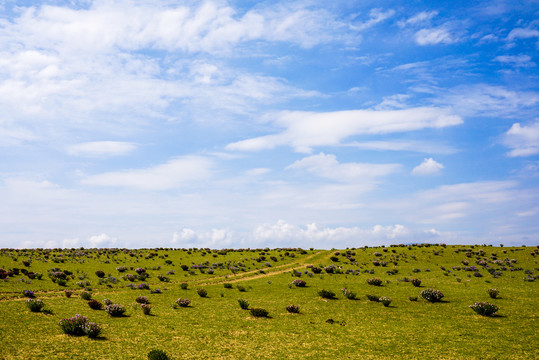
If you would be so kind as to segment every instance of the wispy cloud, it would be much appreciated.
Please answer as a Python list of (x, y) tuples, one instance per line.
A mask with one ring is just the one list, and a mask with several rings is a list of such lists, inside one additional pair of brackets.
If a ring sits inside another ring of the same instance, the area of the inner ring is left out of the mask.
[(102, 157), (119, 156), (126, 155), (130, 153), (136, 149), (137, 145), (129, 142), (113, 141), (94, 141), (92, 142), (88, 142), (77, 144), (72, 145), (67, 148), (68, 154), (78, 156), (97, 157)]
[(459, 38), (448, 29), (443, 27), (434, 28), (422, 29), (416, 32), (414, 38), (417, 44), (424, 46), (428, 45), (445, 44), (451, 44), (457, 42)]

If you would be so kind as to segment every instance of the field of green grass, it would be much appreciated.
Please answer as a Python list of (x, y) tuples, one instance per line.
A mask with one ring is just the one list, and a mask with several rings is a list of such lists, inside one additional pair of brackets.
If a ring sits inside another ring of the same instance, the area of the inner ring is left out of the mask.
[[(335, 250), (261, 249), (212, 250), (208, 249), (0, 249), (0, 359), (146, 359), (151, 349), (162, 349), (173, 359), (539, 359), (538, 280), (538, 247), (516, 247), (422, 245)], [(100, 336), (96, 338), (65, 335), (57, 322), (80, 313), (103, 328)], [(91, 293), (92, 298), (101, 302), (108, 299), (127, 308), (126, 316), (113, 317), (103, 310), (92, 310), (80, 296), (83, 291)], [(493, 316), (479, 316), (468, 306), (477, 302), (494, 303), (500, 310)], [(24, 290), (31, 290), (46, 305), (41, 311), (31, 312), (26, 305)], [(255, 317), (237, 304), (240, 298), (248, 301), (251, 308), (262, 308), (268, 311), (268, 317)], [(429, 288), (441, 291), (444, 296), (440, 302), (431, 303), (420, 296), (420, 292)], [(140, 296), (148, 297), (151, 307), (151, 315), (145, 315), (135, 299)], [(334, 291), (336, 299), (325, 299), (318, 294), (322, 290)], [(190, 299), (189, 307), (173, 306), (178, 298)], [(390, 297), (389, 307), (367, 298)], [(299, 306), (299, 313), (289, 313), (286, 307), (291, 304)], [(356, 299), (349, 299), (344, 295), (343, 288), (356, 294)], [(375, 278), (381, 279), (381, 286), (371, 285), (366, 281)], [(488, 289), (499, 289), (497, 298), (490, 298)], [(298, 279), (306, 282), (304, 287), (296, 286), (291, 282)], [(206, 289), (207, 297), (200, 297), (197, 289)], [(67, 298), (64, 290), (73, 290), (73, 295)], [(410, 279), (422, 280), (418, 288)]]

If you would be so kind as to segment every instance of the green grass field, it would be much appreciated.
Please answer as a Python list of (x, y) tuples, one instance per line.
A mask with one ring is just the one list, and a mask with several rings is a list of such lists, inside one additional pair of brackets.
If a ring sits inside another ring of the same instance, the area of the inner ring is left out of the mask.
[[(518, 247), (412, 245), (338, 250), (264, 249), (215, 250), (205, 249), (70, 249), (0, 250), (0, 294), (0, 359), (146, 359), (150, 349), (161, 349), (174, 359), (539, 359), (539, 333), (537, 280), (539, 250), (534, 247)], [(100, 337), (72, 336), (63, 333), (57, 322), (80, 313), (103, 327)], [(92, 310), (79, 295), (87, 287), (93, 298), (102, 301), (107, 298), (128, 308), (125, 317), (111, 317), (103, 310)], [(489, 302), (500, 308), (495, 316), (488, 317), (477, 314), (468, 306), (476, 302)], [(23, 290), (30, 290), (46, 304), (42, 311), (32, 313), (27, 307)], [(239, 307), (238, 298), (247, 299), (251, 308), (265, 308), (270, 317), (258, 319)], [(444, 295), (441, 302), (431, 303), (418, 296), (426, 288), (439, 289)], [(134, 299), (144, 295), (150, 300), (151, 314), (146, 316)], [(367, 299), (367, 295), (392, 298), (389, 306)], [(324, 299), (317, 294), (322, 289), (335, 292), (336, 300)], [(190, 299), (191, 307), (172, 306), (178, 298)], [(146, 269), (147, 279), (126, 280), (137, 276), (136, 268)], [(352, 301), (343, 295), (343, 287), (355, 293), (358, 299)], [(299, 306), (300, 314), (289, 313), (286, 308), (290, 303)], [(492, 299), (486, 290), (499, 288), (499, 298)], [(382, 286), (368, 285), (367, 279), (381, 278)], [(296, 279), (305, 280), (306, 287), (297, 287), (291, 284)], [(203, 298), (196, 293), (202, 287), (209, 295)], [(408, 280), (421, 279), (421, 287), (416, 287)], [(69, 299), (65, 295), (66, 288), (75, 291)], [(150, 290), (136, 288), (142, 283), (148, 284)], [(105, 273), (102, 279), (95, 274), (98, 269)], [(123, 273), (116, 269), (121, 266), (128, 268)], [(60, 278), (66, 276), (66, 284), (61, 284)], [(150, 293), (161, 288), (162, 294)]]

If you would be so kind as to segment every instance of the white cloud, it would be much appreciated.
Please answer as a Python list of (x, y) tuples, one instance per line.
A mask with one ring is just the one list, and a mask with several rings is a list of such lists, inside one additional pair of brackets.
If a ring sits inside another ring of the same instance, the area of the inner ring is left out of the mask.
[(113, 141), (96, 141), (92, 142), (87, 142), (73, 145), (69, 146), (67, 150), (70, 155), (80, 156), (95, 157), (102, 157), (117, 156), (126, 155), (136, 149), (136, 145), (132, 143), (127, 142)]
[(285, 129), (282, 133), (253, 138), (233, 143), (227, 145), (225, 149), (232, 150), (253, 151), (272, 148), (285, 145), (291, 146), (298, 152), (311, 152), (313, 147), (317, 146), (338, 145), (347, 138), (355, 135), (368, 134), (383, 134), (412, 131), (428, 128), (440, 128), (462, 124), (462, 119), (444, 108), (426, 107), (419, 107), (400, 110), (377, 111), (373, 110), (358, 110), (331, 112), (319, 112), (288, 111), (276, 114), (274, 124)]
[(441, 27), (437, 27), (439, 28), (421, 29), (415, 33), (415, 39), (416, 43), (423, 46), (428, 45), (445, 44), (449, 44), (453, 43), (457, 41), (454, 34), (452, 34), (447, 28)]
[(395, 172), (400, 168), (400, 164), (379, 164), (357, 163), (339, 163), (335, 155), (320, 153), (321, 154), (306, 157), (293, 163), (286, 169), (299, 170), (305, 170), (318, 176), (340, 182), (349, 183), (367, 181), (371, 179), (388, 175)]
[(539, 154), (539, 120), (527, 126), (523, 126), (519, 123), (514, 123), (510, 129), (504, 134), (503, 144), (512, 149), (507, 155), (511, 157), (528, 156)]
[(412, 170), (412, 174), (415, 175), (439, 175), (444, 168), (444, 166), (431, 158), (426, 158), (421, 164), (417, 166)]
[(507, 40), (512, 41), (516, 39), (524, 39), (535, 38), (539, 38), (539, 30), (528, 28), (516, 28), (512, 30), (511, 31), (507, 36)]
[(115, 247), (117, 242), (117, 238), (110, 237), (109, 235), (103, 233), (99, 235), (91, 236), (88, 240), (88, 242), (91, 248), (102, 248)]
[(354, 142), (347, 144), (347, 146), (356, 147), (360, 149), (384, 151), (386, 150), (397, 151), (408, 151), (435, 154), (455, 154), (458, 150), (442, 143), (434, 143), (423, 141), (393, 140), (388, 140), (386, 141), (376, 141)]
[(423, 23), (428, 22), (434, 17), (438, 15), (438, 11), (422, 11), (404, 21), (399, 21), (398, 23), (399, 27), (403, 27), (411, 25), (412, 26)]
[(497, 56), (494, 60), (499, 62), (503, 64), (508, 64), (512, 65), (516, 67), (532, 67), (536, 64), (532, 61), (530, 56), (521, 54), (522, 55), (513, 55), (515, 56), (509, 55)]
[(350, 26), (351, 29), (359, 31), (363, 31), (387, 19), (391, 17), (395, 14), (395, 11), (390, 9), (384, 12), (380, 9), (372, 9), (369, 13), (370, 19), (362, 23), (355, 24)]
[(179, 187), (191, 183), (206, 180), (211, 175), (212, 161), (207, 158), (196, 156), (187, 156), (168, 161), (167, 163), (144, 169), (130, 169), (89, 176), (81, 182), (86, 185), (99, 186), (122, 187), (146, 190), (167, 190)]

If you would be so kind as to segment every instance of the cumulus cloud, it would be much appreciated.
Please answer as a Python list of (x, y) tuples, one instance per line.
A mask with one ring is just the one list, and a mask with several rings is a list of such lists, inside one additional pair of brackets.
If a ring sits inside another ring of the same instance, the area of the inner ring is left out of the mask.
[(244, 140), (226, 145), (226, 150), (255, 151), (265, 149), (270, 149), (280, 146), (292, 146), (297, 152), (311, 152), (313, 147), (317, 146), (340, 145), (343, 140), (354, 135), (371, 134), (383, 134), (412, 131), (428, 128), (440, 128), (462, 124), (462, 118), (453, 114), (448, 108), (424, 107), (397, 110), (358, 110), (331, 112), (319, 112), (289, 111), (276, 114), (274, 122), (275, 126), (284, 128), (284, 132)]
[(88, 142), (72, 145), (67, 148), (69, 155), (92, 157), (105, 157), (126, 155), (136, 149), (136, 144), (128, 142), (112, 141), (94, 141), (92, 142)]
[(167, 190), (179, 187), (188, 183), (206, 180), (211, 174), (212, 162), (210, 159), (198, 156), (187, 156), (168, 161), (167, 163), (144, 169), (129, 169), (99, 174), (90, 176), (82, 180), (83, 184), (95, 186), (124, 187), (145, 190)]
[(412, 170), (412, 174), (415, 175), (439, 175), (444, 168), (444, 166), (431, 158), (426, 158), (421, 164), (417, 166)]
[(91, 236), (88, 240), (88, 242), (91, 248), (102, 248), (115, 247), (115, 246), (117, 242), (117, 238), (114, 238), (104, 233), (103, 233), (99, 235)]
[(539, 120), (527, 126), (523, 126), (519, 123), (514, 123), (508, 131), (504, 135), (503, 140), (503, 144), (512, 149), (507, 155), (511, 157), (528, 156), (539, 154)]

